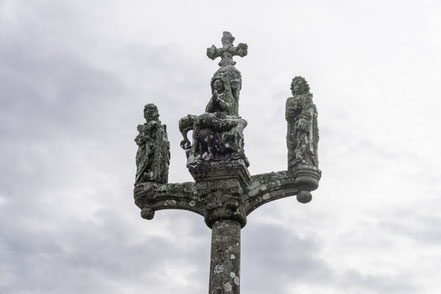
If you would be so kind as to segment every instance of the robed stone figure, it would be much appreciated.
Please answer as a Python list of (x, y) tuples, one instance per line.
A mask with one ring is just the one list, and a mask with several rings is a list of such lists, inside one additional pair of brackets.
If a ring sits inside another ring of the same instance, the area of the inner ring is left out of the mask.
[(157, 107), (153, 104), (147, 104), (144, 108), (144, 116), (146, 120), (146, 124), (138, 125), (137, 129), (139, 133), (135, 139), (138, 149), (136, 156), (136, 164), (137, 168), (135, 185), (142, 182), (146, 182), (167, 183), (168, 179), (168, 171), (170, 156), (170, 145), (167, 137), (166, 126), (161, 124)]
[(301, 165), (304, 166), (313, 166), (318, 168), (318, 164), (317, 147), (319, 138), (317, 122), (317, 110), (315, 105), (312, 100), (313, 95), (310, 92), (309, 85), (303, 77), (297, 76), (292, 80), (291, 89), (293, 97), (288, 98), (286, 102), (286, 112), (285, 114), (288, 125), (287, 137), (288, 157), (288, 170), (292, 170)]

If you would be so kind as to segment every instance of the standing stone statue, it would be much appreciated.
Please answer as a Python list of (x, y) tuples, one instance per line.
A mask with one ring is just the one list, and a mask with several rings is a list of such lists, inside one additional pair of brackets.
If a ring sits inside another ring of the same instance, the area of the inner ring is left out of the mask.
[(135, 184), (146, 182), (167, 183), (168, 179), (168, 172), (170, 156), (170, 145), (167, 137), (166, 126), (161, 124), (157, 107), (153, 104), (147, 104), (144, 108), (144, 116), (146, 120), (146, 124), (138, 125), (137, 129), (139, 133), (135, 139), (138, 149), (136, 156), (136, 164), (137, 168)]
[(304, 166), (313, 166), (318, 168), (318, 162), (317, 147), (319, 138), (317, 122), (317, 115), (318, 115), (316, 107), (312, 100), (313, 96), (306, 80), (300, 76), (296, 76), (292, 81), (291, 86), (291, 90), (293, 97), (288, 98), (286, 102), (286, 111), (285, 115), (288, 123), (287, 139), (288, 155), (288, 170), (292, 170), (301, 165)]

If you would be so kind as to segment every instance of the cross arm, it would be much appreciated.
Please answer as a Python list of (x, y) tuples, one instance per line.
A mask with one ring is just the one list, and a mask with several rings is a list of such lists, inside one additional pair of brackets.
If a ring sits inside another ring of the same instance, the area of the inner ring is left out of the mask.
[(214, 45), (210, 46), (212, 47), (207, 48), (207, 55), (210, 59), (214, 60), (215, 58), (220, 57), (225, 53), (229, 53), (233, 56), (238, 56), (243, 57), (247, 55), (248, 45), (244, 43), (239, 43), (236, 47), (231, 46), (224, 48), (225, 47), (218, 48)]
[(263, 204), (286, 197), (297, 195), (297, 200), (302, 203), (306, 203), (311, 200), (311, 196), (310, 192), (318, 188), (319, 181), (322, 173), (317, 168), (310, 166), (301, 166), (293, 171), (283, 171), (260, 174), (252, 176), (248, 188), (244, 201), (244, 205), (247, 215)]
[(145, 182), (135, 186), (134, 193), (135, 203), (141, 210), (141, 217), (151, 220), (154, 216), (154, 212), (158, 210), (169, 209), (178, 209), (191, 211), (204, 216), (204, 206), (201, 199), (196, 192), (195, 183), (191, 182), (181, 183), (161, 184), (150, 182)]
[(248, 193), (244, 201), (245, 210), (247, 215), (263, 204), (279, 199), (296, 195), (299, 191), (295, 184), (295, 179), (293, 173), (286, 171), (279, 171), (251, 176)]
[(236, 55), (242, 57), (246, 56), (248, 51), (248, 45), (244, 43), (240, 43), (235, 47), (233, 49), (233, 53), (231, 54)]
[(207, 48), (207, 52), (206, 53), (209, 58), (213, 60), (217, 58), (218, 57), (222, 56), (222, 55), (224, 52), (223, 48), (219, 49), (214, 45), (213, 45), (209, 48)]

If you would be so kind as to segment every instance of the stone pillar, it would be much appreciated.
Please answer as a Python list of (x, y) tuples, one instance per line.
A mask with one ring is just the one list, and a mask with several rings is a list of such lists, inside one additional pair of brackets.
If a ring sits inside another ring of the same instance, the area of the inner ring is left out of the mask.
[(212, 224), (212, 235), (211, 254), (210, 271), (209, 294), (240, 294), (240, 245), (241, 223), (235, 220), (218, 220)]
[(194, 167), (189, 168), (196, 181), (196, 189), (197, 193), (203, 200), (205, 208), (204, 214), (207, 226), (212, 229), (211, 259), (210, 266), (210, 271), (209, 294), (240, 294), (240, 240), (241, 228), (246, 225), (246, 212), (242, 202), (246, 185), (249, 181), (249, 174), (244, 161), (234, 161), (210, 162), (200, 164)]

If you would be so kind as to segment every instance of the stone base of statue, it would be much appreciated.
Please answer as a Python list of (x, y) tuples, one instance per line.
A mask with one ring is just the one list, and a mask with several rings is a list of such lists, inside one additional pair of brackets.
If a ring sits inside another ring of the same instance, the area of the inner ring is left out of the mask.
[(310, 192), (316, 190), (319, 185), (319, 181), (321, 177), (321, 171), (317, 167), (310, 165), (297, 165), (294, 169), (289, 171), (289, 173), (292, 173), (294, 177), (294, 183), (299, 190), (300, 191), (297, 195), (297, 200), (302, 203), (307, 203), (311, 201), (312, 197)]
[(223, 161), (204, 161), (189, 165), (188, 168), (192, 176), (196, 182), (229, 179), (233, 178), (238, 180), (242, 185), (246, 185), (250, 180), (250, 176), (245, 162), (242, 158), (237, 160)]
[[(244, 142), (243, 131), (247, 124), (246, 120), (236, 116), (228, 116), (221, 113), (211, 113), (207, 112), (199, 116), (189, 115), (179, 121), (179, 126), (184, 138), (180, 145), (186, 150), (187, 166), (196, 183), (196, 190), (204, 205), (204, 215), (206, 224), (211, 228), (216, 223), (223, 220), (236, 221), (242, 228), (246, 223), (246, 212), (242, 203), (243, 194), (250, 180), (250, 175), (247, 168), (249, 164), (244, 152)], [(188, 130), (193, 130), (193, 145), (187, 138)]]
[(247, 186), (250, 180), (250, 175), (243, 159), (238, 160), (222, 161), (209, 161), (201, 162), (189, 166), (189, 170), (196, 182), (196, 190), (201, 197), (205, 205), (205, 223), (211, 228), (214, 222), (221, 220), (233, 220), (238, 221), (243, 228), (246, 223), (246, 212), (243, 206), (243, 193)]
[(292, 172), (294, 176), (296, 186), (301, 190), (305, 190), (312, 191), (317, 189), (319, 184), (319, 181), (321, 177), (321, 171), (317, 168), (313, 166), (309, 165), (298, 165)]

